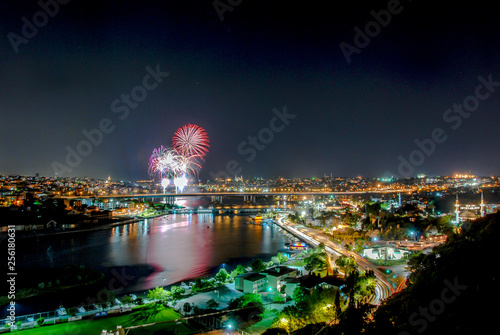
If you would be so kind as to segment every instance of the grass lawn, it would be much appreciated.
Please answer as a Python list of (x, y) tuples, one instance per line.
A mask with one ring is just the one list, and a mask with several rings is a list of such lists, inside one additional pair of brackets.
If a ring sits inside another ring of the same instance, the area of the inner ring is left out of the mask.
[(390, 266), (406, 264), (408, 259), (404, 258), (397, 260), (387, 260), (387, 261), (383, 259), (376, 259), (364, 258), (366, 259), (370, 262), (376, 265), (381, 266), (386, 266), (384, 265)]
[(285, 264), (288, 266), (301, 267), (305, 266), (305, 262), (302, 260), (295, 260), (295, 261), (288, 263)]
[[(181, 317), (177, 312), (170, 308), (165, 307), (161, 305), (148, 304), (135, 310), (131, 314), (119, 316), (114, 317), (98, 318), (91, 320), (85, 320), (47, 326), (26, 330), (19, 331), (23, 335), (57, 335), (73, 334), (86, 335), (99, 335), (103, 329), (111, 330), (116, 329), (116, 325), (122, 325), (124, 328), (130, 326), (177, 319)], [(197, 332), (184, 323), (177, 324), (176, 322), (172, 322), (143, 328), (133, 329), (128, 332), (129, 335), (150, 335), (161, 329), (168, 330), (178, 329), (181, 334), (191, 334)]]
[(323, 278), (324, 277), (328, 275), (328, 270), (326, 269), (322, 270), (318, 270), (312, 272), (317, 275), (319, 274), (319, 276)]
[(249, 327), (245, 329), (245, 331), (250, 333), (251, 334), (260, 334), (264, 332), (269, 328), (270, 328), (273, 320), (280, 312), (276, 310), (266, 310), (264, 313), (263, 318), (262, 320)]

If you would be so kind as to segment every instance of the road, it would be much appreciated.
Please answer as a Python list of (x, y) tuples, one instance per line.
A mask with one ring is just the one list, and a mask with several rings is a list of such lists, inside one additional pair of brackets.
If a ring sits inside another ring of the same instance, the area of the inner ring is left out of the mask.
[(387, 280), (384, 273), (377, 268), (377, 266), (370, 263), (358, 254), (349, 251), (340, 245), (330, 240), (328, 235), (321, 231), (290, 222), (285, 222), (284, 216), (277, 219), (278, 225), (315, 246), (324, 243), (326, 251), (331, 254), (337, 256), (343, 255), (353, 257), (358, 265), (365, 270), (373, 270), (376, 277), (376, 285), (375, 294), (370, 301), (372, 304), (379, 305), (384, 300), (396, 292), (392, 285)]

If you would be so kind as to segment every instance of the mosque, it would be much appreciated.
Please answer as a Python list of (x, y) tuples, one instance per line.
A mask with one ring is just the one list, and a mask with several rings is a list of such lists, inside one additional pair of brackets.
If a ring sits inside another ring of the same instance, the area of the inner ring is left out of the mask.
[(496, 212), (500, 208), (500, 204), (485, 204), (484, 199), (483, 192), (481, 192), (481, 201), (479, 205), (472, 204), (462, 205), (459, 202), (458, 192), (456, 195), (455, 212), (455, 223), (461, 223), (465, 221), (471, 221), (477, 218), (485, 216), (487, 212), (492, 213)]

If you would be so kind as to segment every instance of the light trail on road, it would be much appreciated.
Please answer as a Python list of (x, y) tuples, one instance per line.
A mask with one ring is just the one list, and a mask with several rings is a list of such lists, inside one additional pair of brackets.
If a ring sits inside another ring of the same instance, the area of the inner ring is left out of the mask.
[[(332, 241), (324, 233), (292, 223), (284, 223), (284, 216), (277, 219), (279, 226), (315, 246), (318, 246), (321, 242), (325, 244), (325, 250), (329, 253), (338, 256), (342, 255), (354, 258), (359, 267), (363, 268), (365, 270), (372, 270), (375, 274), (377, 286), (376, 287), (376, 291), (372, 300), (373, 304), (377, 305), (397, 291), (392, 286), (387, 280), (382, 272), (362, 257), (357, 254), (344, 249), (343, 247)], [(305, 232), (300, 230), (305, 230)]]

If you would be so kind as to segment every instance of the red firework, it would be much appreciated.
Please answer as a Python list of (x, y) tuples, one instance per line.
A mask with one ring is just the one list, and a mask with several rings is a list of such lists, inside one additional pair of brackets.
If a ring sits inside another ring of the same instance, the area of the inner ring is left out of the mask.
[(187, 124), (177, 130), (173, 138), (173, 146), (176, 151), (181, 155), (186, 157), (203, 158), (208, 151), (209, 145), (209, 140), (206, 132), (203, 128), (196, 125), (191, 124)]

